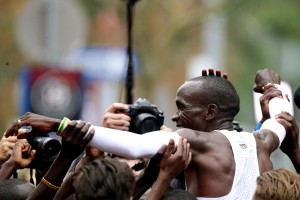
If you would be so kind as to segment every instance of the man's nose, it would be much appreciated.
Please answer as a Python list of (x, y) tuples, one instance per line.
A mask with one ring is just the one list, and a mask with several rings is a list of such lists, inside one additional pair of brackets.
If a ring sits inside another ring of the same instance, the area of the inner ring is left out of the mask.
[(176, 122), (179, 118), (178, 114), (176, 113), (171, 117), (173, 118), (171, 118), (173, 122)]

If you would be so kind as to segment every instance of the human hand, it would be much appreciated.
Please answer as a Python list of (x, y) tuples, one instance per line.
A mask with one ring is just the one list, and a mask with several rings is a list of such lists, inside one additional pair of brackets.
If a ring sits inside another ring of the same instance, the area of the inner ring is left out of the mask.
[(263, 87), (267, 84), (270, 83), (276, 84), (280, 84), (281, 80), (279, 75), (275, 72), (269, 69), (266, 68), (262, 70), (259, 70), (256, 72), (255, 81), (253, 88), (254, 92), (261, 93), (265, 92), (264, 91)]
[(86, 156), (91, 160), (95, 159), (101, 156), (104, 156), (104, 152), (102, 152), (102, 151), (98, 149), (93, 147), (87, 146), (85, 149)]
[(163, 155), (167, 148), (167, 145), (163, 145), (153, 157), (149, 159), (149, 160), (146, 165), (142, 174), (141, 173), (141, 177), (146, 177), (147, 181), (153, 183), (156, 179), (158, 175), (160, 167), (160, 162), (163, 156)]
[[(221, 71), (217, 69), (214, 71), (214, 69), (210, 68), (209, 67), (208, 72), (204, 68), (202, 71), (202, 76), (217, 76), (221, 77)], [(224, 73), (223, 76), (223, 78), (227, 79), (228, 78), (228, 74), (226, 73)]]
[(171, 128), (170, 128), (165, 125), (164, 125), (160, 127), (160, 130), (168, 132), (173, 132)]
[[(49, 117), (40, 115), (33, 113), (27, 112), (27, 113), (20, 117), (19, 119), (15, 120), (5, 133), (4, 132), (5, 137), (12, 136), (17, 136), (18, 139), (23, 139), (29, 137), (27, 136), (45, 135), (52, 131), (56, 131), (59, 125), (61, 120), (59, 119)], [(23, 126), (31, 126), (32, 129), (29, 131), (25, 131), (27, 130), (19, 129)]]
[(275, 119), (281, 124), (285, 127), (286, 131), (286, 135), (280, 147), (281, 150), (289, 156), (293, 156), (293, 155), (299, 148), (299, 128), (295, 120), (295, 119), (290, 113), (286, 112), (281, 112), (281, 113), (277, 115)]
[(7, 139), (4, 135), (0, 141), (0, 163), (2, 163), (9, 159), (10, 155), (11, 156), (13, 148), (14, 148), (15, 144), (18, 140), (16, 136), (7, 137)]
[(260, 98), (260, 104), (262, 113), (262, 117), (261, 122), (262, 123), (266, 120), (270, 118), (269, 107), (269, 102), (272, 98), (276, 97), (283, 98), (282, 93), (274, 84), (268, 84), (264, 86), (264, 92), (262, 96)]
[(33, 160), (36, 154), (36, 150), (32, 149), (31, 145), (25, 140), (20, 140), (15, 143), (15, 144), (11, 155), (8, 161), (9, 162), (14, 163), (14, 165), (16, 169), (20, 169), (28, 167)]
[(128, 108), (128, 105), (121, 103), (114, 103), (105, 111), (102, 122), (102, 127), (110, 128), (120, 130), (128, 131), (129, 129), (130, 122), (131, 118), (127, 115), (122, 113), (116, 113), (116, 111), (129, 109)]
[(94, 129), (89, 130), (89, 129), (91, 125), (90, 124), (83, 121), (77, 121), (73, 120), (64, 128), (61, 135), (62, 137), (62, 147), (61, 151), (59, 155), (65, 156), (69, 158), (74, 159), (80, 155), (83, 151), (94, 135), (95, 131)]
[(170, 140), (166, 150), (160, 162), (160, 170), (159, 175), (163, 175), (164, 177), (168, 177), (170, 180), (176, 177), (185, 170), (191, 161), (192, 155), (190, 151), (190, 144), (186, 141), (188, 140), (181, 137), (180, 137), (176, 151), (174, 152), (175, 147), (175, 143), (173, 139)]

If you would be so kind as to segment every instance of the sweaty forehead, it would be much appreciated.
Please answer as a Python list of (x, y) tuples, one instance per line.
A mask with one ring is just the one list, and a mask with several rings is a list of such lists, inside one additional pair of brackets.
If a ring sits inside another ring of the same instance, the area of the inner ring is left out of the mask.
[(201, 84), (198, 80), (198, 82), (192, 81), (188, 81), (186, 82), (182, 85), (180, 87), (177, 92), (177, 95), (197, 95), (199, 91), (201, 88)]
[(178, 90), (176, 96), (176, 101), (181, 100), (179, 101), (185, 100), (183, 101), (188, 101), (199, 100), (201, 96), (201, 84), (199, 82), (195, 83), (197, 82), (187, 81), (189, 82), (185, 82)]

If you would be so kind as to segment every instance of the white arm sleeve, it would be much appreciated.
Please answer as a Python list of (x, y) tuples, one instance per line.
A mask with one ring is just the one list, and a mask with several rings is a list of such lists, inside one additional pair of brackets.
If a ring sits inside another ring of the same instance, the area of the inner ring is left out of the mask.
[(270, 130), (276, 134), (278, 136), (279, 140), (279, 148), (281, 144), (286, 135), (286, 131), (283, 125), (279, 123), (274, 119), (272, 118), (267, 119), (263, 124), (262, 123), (261, 129), (266, 129)]
[(95, 129), (95, 133), (92, 139), (88, 145), (99, 149), (105, 152), (112, 153), (116, 155), (128, 158), (150, 158), (155, 155), (162, 146), (168, 144), (170, 139), (174, 139), (175, 143), (178, 144), (179, 135), (175, 132), (157, 131), (147, 133), (143, 134), (138, 134), (126, 131), (123, 131), (107, 128), (95, 126), (90, 127)]
[(292, 116), (293, 114), (293, 112), (292, 107), (289, 101), (286, 96), (286, 94), (281, 86), (277, 84), (274, 85), (282, 92), (283, 98), (276, 97), (272, 98), (269, 102), (269, 113), (271, 118), (275, 118), (275, 115), (281, 113), (283, 111), (289, 112)]

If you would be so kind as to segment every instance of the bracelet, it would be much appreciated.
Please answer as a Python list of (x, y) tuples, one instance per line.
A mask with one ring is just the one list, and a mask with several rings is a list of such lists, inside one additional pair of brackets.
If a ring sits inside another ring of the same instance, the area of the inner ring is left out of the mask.
[(58, 186), (56, 186), (51, 183), (48, 181), (43, 177), (41, 181), (44, 185), (54, 190), (58, 190), (61, 188)]
[(64, 117), (59, 126), (56, 134), (59, 136), (61, 136), (62, 132), (64, 129), (68, 124), (70, 120), (66, 117)]

